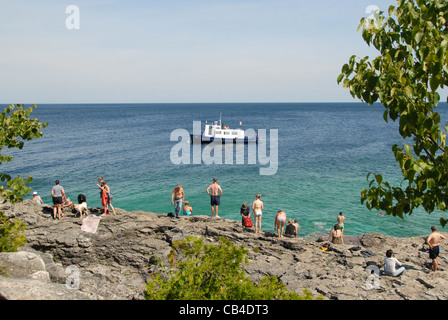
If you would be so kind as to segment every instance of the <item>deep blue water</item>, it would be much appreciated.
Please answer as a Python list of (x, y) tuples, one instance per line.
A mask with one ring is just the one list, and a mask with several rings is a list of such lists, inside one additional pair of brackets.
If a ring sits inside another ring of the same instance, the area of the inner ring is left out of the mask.
[[(219, 212), (221, 217), (239, 220), (239, 208), (243, 202), (252, 203), (256, 194), (261, 193), (265, 208), (263, 215), (263, 230), (273, 230), (275, 213), (280, 209), (284, 210), (289, 218), (299, 219), (301, 236), (318, 231), (328, 232), (335, 222), (339, 211), (345, 212), (346, 220), (346, 234), (359, 234), (376, 231), (393, 236), (409, 236), (429, 233), (429, 227), (433, 224), (439, 225), (440, 213), (428, 214), (421, 209), (403, 220), (397, 217), (381, 216), (375, 211), (368, 211), (360, 202), (360, 191), (369, 184), (365, 177), (369, 172), (380, 173), (385, 179), (396, 185), (401, 184), (401, 174), (391, 150), (392, 144), (403, 144), (395, 122), (386, 123), (382, 117), (384, 109), (380, 104), (370, 106), (360, 103), (251, 103), (209, 104), (89, 104), (39, 105), (31, 116), (49, 124), (42, 138), (27, 142), (21, 151), (6, 151), (16, 156), (11, 163), (2, 165), (2, 170), (12, 175), (31, 175), (34, 180), (30, 186), (40, 194), (45, 202), (51, 203), (50, 192), (55, 180), (59, 179), (69, 197), (74, 201), (79, 193), (86, 194), (89, 207), (100, 207), (99, 191), (96, 185), (98, 176), (104, 176), (114, 195), (113, 206), (129, 210), (140, 210), (164, 213), (173, 211), (170, 201), (172, 188), (178, 183), (183, 186), (195, 214), (210, 215), (209, 198), (205, 191), (215, 176), (224, 191)], [(209, 154), (201, 151), (201, 164), (193, 164), (193, 146), (184, 141), (171, 141), (170, 137), (174, 130), (193, 131), (193, 121), (201, 121), (201, 125), (219, 119), (221, 113), (224, 124), (236, 128), (242, 120), (242, 129), (266, 130), (266, 140), (254, 150), (245, 145), (244, 164), (237, 164), (235, 156), (228, 164), (206, 164), (202, 156)], [(261, 164), (264, 149), (268, 158), (275, 146), (271, 135), (276, 129), (278, 133), (278, 168), (273, 175), (260, 175), (260, 169), (273, 166), (273, 161)], [(178, 146), (190, 151), (190, 164), (172, 164), (171, 150)], [(447, 109), (445, 103), (437, 108), (443, 119), (447, 119)], [(256, 159), (255, 164), (249, 164), (249, 152)]]

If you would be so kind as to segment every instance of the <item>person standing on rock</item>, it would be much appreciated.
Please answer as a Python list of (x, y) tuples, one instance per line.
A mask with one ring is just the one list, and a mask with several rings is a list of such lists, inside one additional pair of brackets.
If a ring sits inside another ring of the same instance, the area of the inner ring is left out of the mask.
[[(245, 219), (250, 219), (250, 209), (249, 205), (245, 202), (244, 202), (241, 207), (240, 210), (240, 214), (242, 218), (242, 226), (243, 228), (247, 228), (248, 227), (246, 223), (247, 220)], [(250, 222), (249, 227), (251, 227), (251, 223)]]
[(100, 189), (100, 194), (101, 204), (103, 207), (102, 211), (101, 212), (102, 214), (106, 213), (105, 206), (106, 199), (105, 190), (102, 188), (104, 179), (103, 178), (101, 175), (98, 179), (98, 184), (95, 185)]
[[(254, 214), (255, 224), (255, 233), (261, 233), (261, 229), (262, 225), (261, 222), (262, 216), (262, 212), (264, 208), (263, 200), (262, 202), (261, 199), (261, 194), (257, 194), (256, 196), (256, 200), (253, 201), (252, 208)], [(258, 224), (258, 228), (257, 226)]]
[(431, 228), (432, 232), (428, 237), (426, 241), (429, 246), (429, 256), (431, 260), (432, 258), (433, 268), (432, 273), (436, 272), (439, 264), (438, 258), (440, 251), (440, 243), (441, 241), (446, 239), (446, 237), (439, 233), (436, 226), (432, 226)]
[(222, 196), (223, 192), (221, 187), (217, 182), (217, 178), (213, 178), (213, 182), (206, 190), (207, 194), (210, 196), (211, 200), (211, 208), (212, 218), (215, 214), (215, 217), (219, 217), (218, 212), (218, 208), (220, 204), (220, 197)]
[(113, 197), (111, 193), (110, 188), (107, 184), (107, 182), (103, 180), (101, 183), (101, 185), (100, 189), (105, 193), (103, 205), (103, 211), (107, 213), (109, 212), (108, 206), (109, 208), (109, 205), (111, 209), (113, 214), (116, 215), (116, 213), (114, 208), (112, 205), (111, 201)]
[(285, 224), (287, 219), (285, 211), (279, 210), (275, 218), (275, 228), (277, 231), (279, 239), (283, 237), (283, 232)]
[(184, 190), (181, 186), (180, 184), (177, 184), (175, 188), (173, 189), (171, 197), (171, 204), (174, 205), (175, 209), (176, 217), (178, 217), (182, 210), (182, 205), (185, 194)]
[(56, 215), (57, 213), (58, 219), (61, 219), (61, 216), (63, 216), (61, 206), (62, 208), (62, 200), (65, 195), (65, 192), (62, 186), (60, 186), (60, 181), (56, 179), (55, 183), (55, 187), (54, 185), (51, 191), (51, 194), (53, 201), (54, 206), (53, 211), (53, 218), (56, 219)]
[(100, 192), (101, 204), (103, 208), (101, 211), (101, 214), (109, 214), (108, 205), (108, 200), (107, 191), (105, 187), (105, 182), (103, 178), (104, 177), (99, 177), (97, 187), (101, 190)]
[(344, 228), (345, 217), (342, 212), (340, 212), (338, 218), (337, 216), (337, 221), (342, 234), (343, 236)]

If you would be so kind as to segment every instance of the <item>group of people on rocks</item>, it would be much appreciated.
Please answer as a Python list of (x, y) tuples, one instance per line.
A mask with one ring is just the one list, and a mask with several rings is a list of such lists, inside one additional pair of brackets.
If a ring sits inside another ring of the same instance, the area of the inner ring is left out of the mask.
[[(440, 246), (441, 241), (447, 238), (439, 232), (436, 226), (431, 226), (431, 234), (427, 237), (425, 242), (428, 246), (429, 257), (432, 261), (432, 268), (431, 273), (435, 273), (438, 269), (439, 262)], [(384, 274), (396, 277), (400, 275), (405, 271), (405, 267), (395, 258), (393, 250), (391, 249), (386, 251), (386, 256), (384, 260)]]
[[(177, 184), (173, 190), (171, 196), (171, 204), (174, 205), (175, 216), (178, 217), (182, 214), (188, 216), (192, 214), (193, 210), (188, 201), (184, 201), (185, 197), (185, 192), (181, 185)], [(221, 186), (217, 183), (217, 179), (215, 177), (212, 184), (205, 190), (210, 197), (211, 201), (211, 207), (212, 217), (219, 217), (218, 212), (220, 203), (220, 199), (223, 192)]]
[[(242, 220), (242, 228), (251, 228), (255, 226), (255, 233), (261, 233), (262, 223), (262, 215), (264, 208), (264, 204), (261, 198), (261, 194), (257, 194), (251, 206), (245, 202), (241, 205), (240, 212)], [(274, 227), (279, 238), (284, 236), (294, 238), (298, 236), (299, 230), (299, 225), (297, 220), (289, 219), (286, 224), (287, 218), (286, 214), (283, 210), (279, 210), (275, 216)], [(171, 204), (173, 205), (177, 218), (181, 213), (188, 216), (192, 214), (193, 210), (188, 201), (183, 201), (185, 198), (185, 192), (181, 185), (178, 183), (172, 192), (171, 199)], [(438, 265), (438, 256), (440, 252), (439, 242), (446, 239), (443, 235), (437, 232), (437, 227), (431, 226), (432, 233), (427, 238), (426, 243), (429, 247), (429, 256), (432, 261), (433, 267), (432, 272), (437, 271)], [(223, 191), (215, 177), (212, 184), (206, 189), (206, 193), (210, 196), (211, 212), (212, 217), (219, 217), (218, 212), (221, 198)], [(390, 249), (386, 251), (386, 256), (384, 260), (384, 272), (386, 275), (397, 276), (401, 275), (405, 270), (401, 263), (395, 258), (393, 250)], [(337, 222), (329, 234), (328, 241), (333, 244), (344, 244), (344, 229), (345, 217), (341, 211), (337, 217)], [(253, 224), (251, 217), (251, 211), (253, 215), (256, 224)]]
[[(253, 202), (251, 208), (247, 203), (243, 203), (240, 210), (240, 214), (242, 218), (242, 226), (245, 228), (251, 228), (253, 225), (251, 218), (251, 209), (254, 216), (255, 224), (255, 233), (261, 233), (262, 223), (262, 214), (264, 207), (263, 201), (261, 199), (261, 194), (258, 194), (254, 197), (256, 198)], [(286, 223), (287, 219), (286, 214), (281, 208), (276, 214), (274, 221), (274, 228), (277, 233), (278, 237), (281, 238), (284, 236), (294, 238), (292, 237), (297, 237), (299, 230), (299, 225), (296, 219), (289, 219), (288, 223)]]
[[(60, 181), (56, 180), (54, 185), (51, 190), (51, 194), (53, 205), (53, 219), (61, 219), (64, 215), (61, 208), (68, 207), (74, 209), (79, 213), (81, 219), (84, 213), (87, 215), (88, 211), (86, 200), (85, 196), (81, 194), (78, 197), (78, 204), (74, 204), (66, 195), (64, 188), (60, 185)], [(109, 187), (103, 177), (99, 177), (97, 186), (100, 190), (101, 203), (103, 207), (101, 213), (104, 214), (109, 214), (109, 206), (111, 209), (113, 214), (115, 214), (115, 210), (111, 202), (113, 198)], [(33, 193), (33, 201), (40, 204), (44, 204), (42, 199), (35, 190)]]
[[(51, 195), (53, 203), (53, 219), (59, 219), (63, 216), (62, 207), (69, 207), (79, 212), (81, 219), (84, 212), (87, 216), (87, 205), (85, 196), (81, 195), (78, 196), (78, 204), (75, 204), (67, 198), (63, 187), (60, 185), (60, 181), (56, 180), (54, 185), (51, 190)], [(261, 194), (257, 194), (253, 202), (251, 207), (245, 202), (241, 206), (240, 212), (242, 219), (242, 227), (249, 228), (253, 227), (251, 216), (251, 208), (255, 220), (255, 233), (261, 233), (264, 204), (261, 198)], [(279, 238), (284, 236), (294, 238), (298, 236), (299, 230), (299, 225), (297, 220), (289, 219), (288, 224), (286, 213), (282, 210), (278, 210), (275, 219), (274, 226)], [(193, 209), (188, 201), (184, 201), (185, 197), (185, 192), (181, 185), (177, 184), (173, 190), (171, 196), (171, 204), (175, 206), (173, 207), (177, 218), (181, 215), (189, 216), (193, 213)], [(425, 243), (429, 246), (429, 257), (432, 261), (432, 273), (437, 271), (439, 262), (438, 257), (440, 253), (440, 242), (447, 238), (439, 233), (436, 226), (431, 226), (432, 233), (428, 236)], [(212, 217), (219, 217), (218, 212), (221, 198), (223, 191), (216, 178), (213, 181), (206, 190), (206, 192), (210, 198), (211, 210)], [(99, 177), (97, 186), (100, 190), (102, 209), (101, 214), (109, 214), (109, 206), (114, 214), (116, 214), (111, 202), (113, 198), (109, 187), (103, 177)], [(395, 277), (401, 275), (405, 270), (402, 264), (395, 258), (393, 250), (388, 249), (384, 261), (384, 273)], [(344, 244), (343, 236), (344, 230), (345, 217), (341, 211), (337, 218), (337, 222), (334, 226), (329, 235), (328, 241), (334, 244)], [(33, 192), (33, 201), (40, 204), (45, 204), (37, 192)]]
[[(178, 217), (182, 214), (188, 216), (192, 214), (193, 209), (189, 203), (189, 201), (184, 201), (185, 197), (185, 192), (181, 185), (178, 183), (171, 193), (171, 203), (174, 207), (175, 216)], [(210, 197), (211, 213), (211, 217), (219, 217), (219, 207), (221, 203), (220, 201), (223, 191), (221, 187), (217, 182), (217, 178), (214, 178), (212, 184), (210, 184), (206, 190), (207, 195)], [(255, 233), (260, 233), (262, 224), (261, 225), (262, 214), (264, 207), (263, 201), (260, 199), (262, 194), (257, 194), (255, 199), (252, 204), (252, 210), (254, 214), (255, 224)], [(275, 226), (279, 237), (283, 237), (283, 232), (286, 220), (286, 213), (279, 209), (275, 219)], [(240, 213), (241, 214), (243, 227), (252, 227), (253, 225), (250, 215), (251, 213), (248, 203), (243, 203)], [(294, 223), (292, 220), (293, 229), (287, 228), (285, 236), (297, 236), (299, 226), (296, 219)]]
[[(264, 208), (264, 204), (261, 198), (262, 194), (257, 194), (250, 207), (248, 203), (244, 202), (240, 209), (240, 213), (242, 220), (242, 226), (245, 228), (250, 228), (254, 227), (255, 233), (261, 233), (262, 227), (262, 217)], [(285, 237), (297, 237), (299, 232), (299, 225), (297, 220), (289, 219), (287, 223), (286, 213), (280, 209), (276, 214), (274, 224), (275, 230), (279, 238)], [(184, 215), (188, 216), (192, 214), (193, 209), (188, 201), (184, 201), (185, 197), (185, 192), (181, 185), (178, 183), (171, 193), (171, 203), (174, 207), (175, 216), (180, 218), (180, 215)], [(222, 188), (217, 182), (217, 178), (214, 178), (212, 183), (207, 187), (206, 192), (210, 198), (211, 212), (211, 217), (219, 217), (219, 210), (220, 202), (223, 192)], [(338, 230), (329, 235), (334, 239), (333, 243), (343, 243), (342, 234), (345, 218), (341, 212), (337, 220), (338, 222), (337, 226)], [(252, 220), (251, 213), (253, 212), (254, 224)]]

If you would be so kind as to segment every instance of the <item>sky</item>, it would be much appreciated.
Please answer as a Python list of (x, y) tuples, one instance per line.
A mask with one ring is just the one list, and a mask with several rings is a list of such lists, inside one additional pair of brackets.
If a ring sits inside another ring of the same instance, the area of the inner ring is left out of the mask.
[[(0, 0), (0, 103), (201, 103), (224, 102), (345, 102), (354, 101), (348, 90), (337, 84), (337, 76), (351, 55), (376, 57), (378, 53), (366, 45), (357, 29), (361, 18), (371, 16), (370, 5), (387, 12), (389, 5), (396, 5), (395, 0), (200, 0), (165, 0), (161, 1), (119, 0), (38, 0)], [(79, 12), (65, 10), (74, 4)]]

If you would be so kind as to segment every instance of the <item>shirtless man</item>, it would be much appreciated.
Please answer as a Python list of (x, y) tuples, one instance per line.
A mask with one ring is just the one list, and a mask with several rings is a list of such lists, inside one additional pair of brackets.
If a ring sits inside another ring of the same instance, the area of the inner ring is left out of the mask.
[(432, 226), (431, 228), (432, 232), (428, 237), (426, 241), (429, 246), (429, 256), (432, 260), (433, 264), (433, 268), (432, 273), (436, 272), (439, 264), (438, 258), (440, 251), (440, 241), (446, 239), (446, 237), (439, 233), (436, 226)]
[[(220, 196), (221, 198), (223, 192), (221, 188), (217, 183), (217, 179), (215, 177), (212, 184), (206, 189), (207, 194), (211, 197), (211, 208), (212, 218), (214, 215), (219, 218), (218, 213), (218, 207), (220, 204)], [(210, 194), (209, 190), (210, 191), (212, 192)]]
[(344, 227), (345, 217), (342, 212), (340, 212), (338, 218), (337, 216), (337, 221), (342, 234), (343, 234), (344, 230)]
[(175, 188), (173, 189), (171, 197), (171, 202), (172, 206), (174, 203), (175, 209), (176, 217), (179, 217), (179, 215), (182, 209), (182, 206), (183, 200), (185, 196), (184, 190), (181, 186), (180, 184), (177, 184)]

